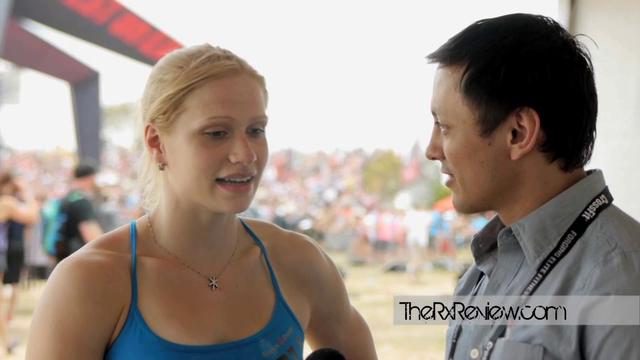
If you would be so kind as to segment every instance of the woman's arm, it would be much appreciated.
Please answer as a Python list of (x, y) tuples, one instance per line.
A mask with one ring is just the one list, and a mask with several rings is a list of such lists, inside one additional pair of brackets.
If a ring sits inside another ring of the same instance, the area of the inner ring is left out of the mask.
[(294, 290), (291, 294), (301, 294), (306, 306), (301, 307), (308, 310), (300, 314), (305, 333), (305, 337), (312, 349), (331, 348), (338, 350), (349, 360), (372, 360), (377, 358), (370, 330), (362, 317), (351, 304), (343, 281), (334, 263), (312, 239), (302, 234), (280, 230), (274, 232), (264, 231), (264, 237), (273, 239), (270, 254), (277, 263), (280, 277), (287, 279), (286, 284)]
[(40, 209), (37, 202), (32, 198), (26, 198), (24, 202), (21, 202), (12, 196), (2, 196), (0, 199), (1, 206), (6, 210), (6, 217), (16, 222), (26, 225), (32, 225), (40, 221)]
[(368, 326), (363, 318), (351, 304), (348, 298), (344, 283), (331, 259), (322, 250), (318, 249), (319, 253), (314, 255), (312, 261), (315, 266), (310, 266), (315, 272), (316, 291), (312, 298), (310, 320), (306, 331), (307, 340), (313, 349), (326, 347), (338, 350), (349, 360), (371, 360), (377, 358), (371, 333)]
[(88, 249), (83, 249), (56, 266), (37, 305), (30, 328), (26, 359), (32, 360), (41, 359), (103, 359), (106, 350), (120, 316), (125, 305), (119, 299), (123, 298), (122, 273), (114, 262), (113, 255), (107, 252)]

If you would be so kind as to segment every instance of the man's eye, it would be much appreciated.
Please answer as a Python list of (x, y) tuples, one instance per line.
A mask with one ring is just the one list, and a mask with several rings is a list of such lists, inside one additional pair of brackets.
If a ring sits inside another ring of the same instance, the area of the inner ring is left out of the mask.
[(442, 132), (448, 130), (448, 126), (438, 121), (439, 122), (435, 122), (434, 125), (436, 127)]

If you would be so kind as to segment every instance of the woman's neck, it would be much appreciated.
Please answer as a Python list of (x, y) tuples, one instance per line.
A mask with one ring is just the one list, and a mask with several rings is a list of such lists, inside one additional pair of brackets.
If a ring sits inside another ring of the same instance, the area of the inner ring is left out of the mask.
[(175, 256), (188, 263), (192, 266), (204, 265), (208, 268), (217, 268), (216, 265), (225, 263), (231, 255), (239, 238), (240, 225), (236, 214), (212, 213), (210, 211), (190, 209), (175, 204), (171, 205), (161, 202), (157, 208), (151, 212), (145, 222), (151, 221), (151, 227), (150, 236), (155, 237), (155, 241)]

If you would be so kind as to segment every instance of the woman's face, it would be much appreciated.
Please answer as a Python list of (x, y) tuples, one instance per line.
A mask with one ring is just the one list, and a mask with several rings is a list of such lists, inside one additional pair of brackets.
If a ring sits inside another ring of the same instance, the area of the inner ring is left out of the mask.
[(181, 111), (170, 131), (161, 137), (167, 169), (163, 172), (169, 190), (178, 202), (189, 202), (213, 212), (228, 213), (239, 213), (249, 207), (255, 193), (268, 157), (268, 148), (265, 132), (267, 123), (265, 95), (257, 81), (249, 75), (242, 74), (209, 81), (195, 90), (186, 98)]

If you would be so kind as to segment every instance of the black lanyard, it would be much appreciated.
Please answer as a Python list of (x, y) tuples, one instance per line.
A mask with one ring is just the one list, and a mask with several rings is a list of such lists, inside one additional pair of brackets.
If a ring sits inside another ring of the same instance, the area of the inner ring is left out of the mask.
[[(574, 221), (551, 252), (544, 260), (521, 294), (521, 296), (530, 296), (540, 285), (561, 259), (570, 251), (577, 241), (584, 233), (589, 225), (596, 219), (598, 215), (608, 207), (613, 201), (613, 197), (606, 186), (599, 194), (595, 196)], [(497, 340), (504, 335), (507, 327), (504, 325), (499, 325), (487, 344), (484, 347), (482, 360), (488, 359)], [(453, 329), (451, 346), (447, 360), (453, 360), (454, 355), (461, 329), (460, 322)], [(480, 279), (483, 277), (480, 276), (470, 296), (475, 296), (479, 290)]]

